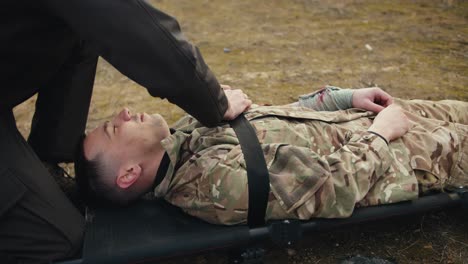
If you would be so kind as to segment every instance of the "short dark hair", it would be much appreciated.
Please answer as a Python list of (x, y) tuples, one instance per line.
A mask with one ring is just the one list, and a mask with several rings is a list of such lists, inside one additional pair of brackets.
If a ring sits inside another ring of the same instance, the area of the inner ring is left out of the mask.
[(76, 148), (74, 164), (75, 172), (75, 177), (79, 193), (87, 204), (93, 206), (118, 204), (119, 205), (127, 205), (129, 202), (128, 198), (115, 186), (109, 186), (109, 184), (105, 182), (106, 169), (104, 165), (102, 153), (97, 154), (96, 157), (91, 160), (87, 159), (84, 154), (84, 141), (87, 135), (82, 135), (79, 140)]

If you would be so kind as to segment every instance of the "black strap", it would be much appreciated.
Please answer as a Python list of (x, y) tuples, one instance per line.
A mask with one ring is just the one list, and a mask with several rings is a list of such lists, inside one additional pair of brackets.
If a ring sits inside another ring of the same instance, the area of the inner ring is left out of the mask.
[(152, 189), (154, 190), (162, 181), (164, 178), (167, 172), (168, 167), (170, 163), (170, 159), (166, 151), (161, 161), (158, 169), (156, 175), (153, 185)]
[[(168, 167), (170, 163), (170, 159), (168, 154), (169, 153), (165, 152), (161, 161), (155, 177), (155, 179), (152, 187), (153, 191), (162, 181), (166, 175)], [(170, 128), (170, 133), (173, 134), (177, 131), (176, 130), (172, 128)]]
[(235, 119), (229, 122), (232, 128), (233, 128), (239, 140), (246, 164), (247, 168), (249, 201), (248, 214), (248, 224), (250, 228), (261, 226), (265, 224), (265, 217), (270, 189), (269, 182), (269, 175), (264, 155), (254, 129), (242, 113)]

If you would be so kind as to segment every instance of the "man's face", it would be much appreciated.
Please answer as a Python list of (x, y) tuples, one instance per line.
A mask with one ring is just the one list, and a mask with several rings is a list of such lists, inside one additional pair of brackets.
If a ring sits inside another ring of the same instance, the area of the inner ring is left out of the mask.
[(126, 161), (139, 162), (139, 159), (143, 158), (154, 151), (162, 139), (170, 135), (169, 129), (165, 120), (159, 115), (149, 115), (145, 113), (138, 113), (132, 115), (128, 109), (124, 108), (110, 121), (108, 121), (96, 128), (88, 134), (84, 142), (84, 154), (87, 159), (93, 159), (99, 153), (104, 153), (104, 157), (115, 162), (124, 162)]

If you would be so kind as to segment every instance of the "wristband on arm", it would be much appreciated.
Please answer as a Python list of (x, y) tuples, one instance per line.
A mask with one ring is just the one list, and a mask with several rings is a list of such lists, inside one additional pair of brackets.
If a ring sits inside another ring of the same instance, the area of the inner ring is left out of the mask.
[(387, 139), (378, 133), (373, 131), (366, 131), (373, 134), (379, 137), (384, 140), (387, 145), (389, 145), (389, 143)]

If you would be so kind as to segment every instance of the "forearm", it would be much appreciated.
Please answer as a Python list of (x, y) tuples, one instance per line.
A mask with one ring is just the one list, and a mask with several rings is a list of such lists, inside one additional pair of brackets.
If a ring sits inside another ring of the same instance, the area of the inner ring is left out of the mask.
[(352, 102), (353, 90), (349, 89), (341, 89), (337, 87), (331, 86), (327, 86), (319, 91), (313, 93), (300, 96), (298, 102), (294, 105), (310, 108), (319, 111), (329, 111), (344, 110), (353, 107)]
[(347, 144), (333, 153), (329, 155), (321, 157), (321, 162), (316, 163), (322, 166), (323, 170), (328, 172), (328, 176), (321, 186), (303, 203), (298, 206), (296, 212), (299, 218), (304, 219), (308, 219), (313, 217), (334, 218), (347, 217), (351, 215), (357, 202), (361, 200), (366, 196), (377, 180), (383, 176), (389, 168), (392, 162), (392, 156), (385, 142), (380, 138), (372, 134), (365, 133), (363, 134), (355, 134)]
[(91, 42), (96, 46), (98, 53), (116, 67), (121, 72), (148, 89), (151, 95), (165, 98), (178, 105), (206, 125), (212, 126), (221, 121), (228, 105), (226, 98), (213, 74), (204, 62), (202, 57), (197, 48), (191, 45), (184, 37), (176, 20), (170, 16), (152, 7), (148, 4), (140, 0), (102, 0), (98, 1), (88, 0), (73, 0), (69, 1), (51, 0), (44, 0), (53, 14), (63, 19), (81, 37)]

